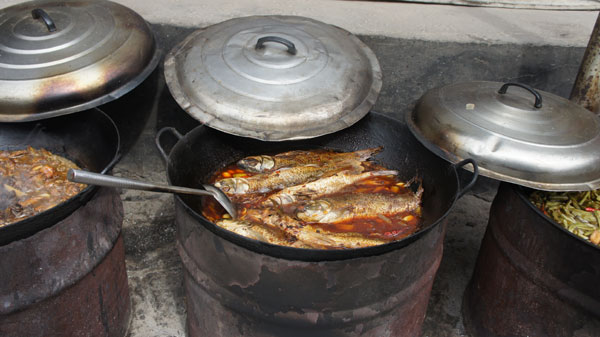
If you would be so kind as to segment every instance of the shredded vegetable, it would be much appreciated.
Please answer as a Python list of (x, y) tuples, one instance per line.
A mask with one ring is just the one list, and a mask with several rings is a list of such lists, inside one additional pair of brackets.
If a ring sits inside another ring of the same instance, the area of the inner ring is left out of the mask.
[(531, 202), (549, 217), (572, 233), (596, 245), (600, 245), (600, 190), (577, 192), (554, 192), (534, 191), (530, 196)]

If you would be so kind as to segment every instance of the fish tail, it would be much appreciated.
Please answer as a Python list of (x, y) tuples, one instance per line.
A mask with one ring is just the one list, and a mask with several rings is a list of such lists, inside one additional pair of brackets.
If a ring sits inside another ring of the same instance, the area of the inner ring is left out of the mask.
[(419, 187), (418, 185), (417, 189), (415, 193), (415, 196), (420, 200), (424, 191), (423, 187), (422, 186), (422, 182), (419, 181)]
[[(409, 180), (404, 184), (408, 187), (410, 187), (414, 194), (417, 199), (420, 199), (424, 191), (423, 187), (422, 186), (422, 179), (415, 176)], [(415, 190), (413, 187), (413, 184), (418, 184), (418, 185)]]
[(353, 152), (359, 156), (358, 158), (360, 161), (364, 161), (370, 158), (383, 150), (383, 146), (378, 146), (380, 147), (371, 148), (357, 151)]

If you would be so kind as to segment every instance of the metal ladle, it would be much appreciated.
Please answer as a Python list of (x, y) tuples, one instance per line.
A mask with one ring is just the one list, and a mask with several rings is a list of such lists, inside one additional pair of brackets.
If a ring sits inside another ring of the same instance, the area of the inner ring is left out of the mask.
[(237, 218), (237, 213), (235, 207), (227, 195), (219, 189), (211, 185), (203, 184), (204, 190), (200, 189), (156, 184), (102, 174), (95, 173), (81, 170), (70, 169), (67, 174), (67, 180), (74, 182), (102, 186), (128, 189), (141, 190), (156, 192), (211, 196), (219, 203), (232, 218)]

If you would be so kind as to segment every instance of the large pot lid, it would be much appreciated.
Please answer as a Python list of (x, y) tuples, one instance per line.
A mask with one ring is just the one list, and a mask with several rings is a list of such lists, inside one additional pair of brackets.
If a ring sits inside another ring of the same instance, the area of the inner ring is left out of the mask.
[(145, 79), (157, 65), (159, 59), (152, 33), (145, 20), (128, 8), (109, 1), (32, 1), (5, 8), (0, 11), (0, 122), (12, 122), (36, 120), (83, 110), (114, 100), (131, 90)]
[(596, 115), (564, 98), (519, 84), (506, 84), (495, 82), (465, 82), (446, 86), (428, 91), (420, 100), (413, 112), (407, 116), (407, 122), (414, 135), (432, 151), (452, 162), (457, 162), (465, 158), (473, 158), (478, 162), (481, 173), (488, 177), (542, 190), (587, 190), (600, 188), (600, 121)]
[(165, 78), (171, 92), (181, 107), (193, 117), (213, 128), (232, 134), (264, 140), (275, 141), (308, 138), (330, 133), (346, 128), (362, 118), (374, 104), (381, 88), (381, 72), (379, 64), (373, 52), (355, 36), (340, 28), (307, 18), (290, 16), (254, 16), (229, 20), (193, 33), (171, 51), (165, 61)]

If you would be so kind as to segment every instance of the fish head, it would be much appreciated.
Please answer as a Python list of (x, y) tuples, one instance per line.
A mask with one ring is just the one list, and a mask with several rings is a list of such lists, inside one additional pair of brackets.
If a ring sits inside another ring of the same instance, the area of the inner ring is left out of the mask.
[(332, 205), (328, 201), (324, 200), (315, 200), (309, 202), (296, 212), (296, 216), (300, 219), (304, 221), (311, 222), (318, 222), (325, 218), (332, 208)]
[(258, 156), (253, 156), (247, 157), (238, 161), (237, 164), (240, 167), (248, 171), (253, 172), (261, 172), (266, 171), (272, 169), (275, 165), (275, 161), (272, 156), (263, 155)]
[(220, 189), (224, 192), (228, 194), (244, 194), (249, 190), (250, 186), (248, 182), (245, 178), (227, 178), (216, 182), (214, 185)]

